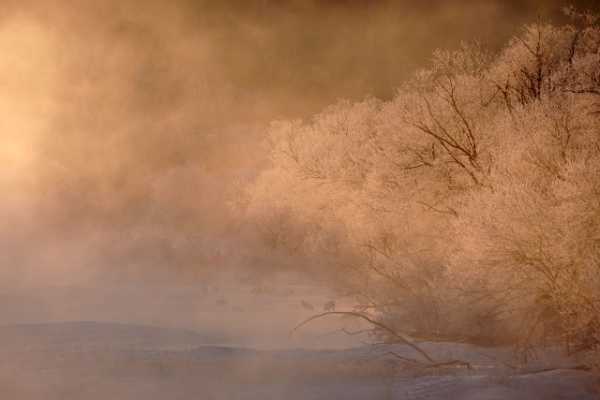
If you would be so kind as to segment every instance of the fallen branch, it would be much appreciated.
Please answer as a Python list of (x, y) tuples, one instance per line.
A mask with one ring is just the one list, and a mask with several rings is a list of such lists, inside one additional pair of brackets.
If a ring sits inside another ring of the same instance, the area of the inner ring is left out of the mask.
[(392, 355), (397, 358), (401, 360), (406, 361), (413, 363), (417, 363), (418, 365), (418, 361), (414, 359), (406, 357), (401, 356), (396, 353), (392, 351), (388, 351), (390, 352), (380, 355), (376, 356), (365, 361), (365, 362), (369, 362), (376, 359), (384, 357), (388, 355)]
[(348, 315), (363, 319), (374, 325), (383, 329), (391, 335), (398, 340), (399, 343), (403, 344), (408, 346), (422, 355), (425, 359), (431, 363), (434, 363), (434, 360), (423, 350), (395, 332), (395, 331), (383, 324), (368, 317), (368, 316), (358, 313), (346, 311), (333, 311), (316, 315), (309, 318), (298, 325), (290, 331), (288, 338), (290, 338), (293, 333), (302, 326), (314, 319), (322, 317), (328, 315)]
[(520, 373), (529, 374), (533, 374), (546, 372), (558, 370), (571, 370), (586, 371), (588, 372), (594, 370), (592, 366), (584, 364), (580, 364), (576, 365), (571, 365), (551, 367), (550, 366), (546, 367), (542, 366), (529, 366), (518, 369)]
[(320, 335), (311, 338), (311, 340), (314, 340), (334, 335), (338, 333), (342, 332), (350, 336), (357, 335), (367, 332), (372, 332), (373, 330), (372, 329), (368, 329), (355, 331), (350, 331), (345, 328), (347, 327), (343, 327), (338, 330)]

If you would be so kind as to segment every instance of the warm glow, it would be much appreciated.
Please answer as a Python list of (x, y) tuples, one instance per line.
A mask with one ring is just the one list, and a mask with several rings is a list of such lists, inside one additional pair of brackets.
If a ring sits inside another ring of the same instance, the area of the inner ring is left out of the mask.
[(0, 52), (2, 59), (0, 66), (0, 162), (4, 168), (14, 166), (23, 166), (31, 162), (35, 154), (35, 141), (46, 132), (52, 121), (55, 108), (54, 99), (57, 75), (56, 41), (52, 34), (35, 22), (23, 21), (17, 19), (0, 27)]
[(423, 0), (0, 0), (0, 400), (175, 399), (376, 399), (597, 398), (600, 363), (600, 63), (600, 31), (597, 1), (571, 0), (580, 5), (562, 10), (566, 0)]

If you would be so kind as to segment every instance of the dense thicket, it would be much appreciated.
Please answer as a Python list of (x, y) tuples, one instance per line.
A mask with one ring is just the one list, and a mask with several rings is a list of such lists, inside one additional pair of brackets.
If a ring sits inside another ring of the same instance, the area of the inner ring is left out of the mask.
[(310, 255), (318, 268), (332, 272), (341, 293), (357, 295), (361, 309), (401, 334), (431, 339), (456, 339), (482, 343), (514, 343), (525, 357), (533, 346), (553, 341), (594, 348), (600, 343), (600, 30), (594, 16), (567, 10), (574, 24), (559, 27), (540, 23), (524, 27), (499, 54), (489, 54), (477, 44), (464, 46), (459, 52), (436, 51), (432, 68), (417, 72), (387, 103), (371, 97), (357, 104), (339, 100), (305, 124), (298, 120), (279, 120), (272, 124), (269, 143), (270, 164), (253, 183), (242, 186), (234, 202), (236, 211), (270, 249), (284, 249), (293, 254)]

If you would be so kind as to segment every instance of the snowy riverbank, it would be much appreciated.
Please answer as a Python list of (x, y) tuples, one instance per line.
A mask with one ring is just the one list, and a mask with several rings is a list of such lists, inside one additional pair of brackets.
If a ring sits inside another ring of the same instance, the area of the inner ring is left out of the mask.
[[(320, 319), (303, 327), (288, 340), (289, 331), (308, 316), (321, 311), (316, 307), (328, 299), (320, 288), (289, 286), (277, 288), (275, 294), (258, 294), (254, 286), (222, 286), (215, 290), (213, 284), (208, 293), (201, 287), (141, 287), (89, 286), (47, 289), (9, 294), (2, 298), (2, 315), (8, 323), (0, 327), (0, 394), (7, 399), (182, 399), (527, 399), (595, 399), (598, 382), (594, 373), (569, 369), (579, 361), (564, 356), (561, 349), (541, 353), (533, 365), (523, 368), (513, 366), (512, 349), (491, 349), (453, 343), (420, 343), (421, 347), (438, 361), (458, 359), (470, 363), (470, 369), (460, 365), (428, 368), (395, 356), (419, 359), (419, 355), (404, 345), (364, 346), (356, 338), (337, 331), (343, 326), (350, 330), (354, 321), (331, 317)], [(315, 305), (312, 312), (299, 306), (302, 299)], [(219, 299), (225, 299), (227, 304), (217, 305)], [(550, 371), (536, 372), (549, 367)]]

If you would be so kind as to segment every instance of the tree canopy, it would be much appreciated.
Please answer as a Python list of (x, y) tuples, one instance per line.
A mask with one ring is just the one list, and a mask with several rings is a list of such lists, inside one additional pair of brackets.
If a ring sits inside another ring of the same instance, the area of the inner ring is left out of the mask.
[[(566, 9), (573, 23), (561, 27), (539, 22), (522, 28), (497, 55), (486, 51), (480, 43), (464, 44), (459, 51), (436, 51), (432, 68), (420, 71), (396, 90), (395, 98), (385, 102), (372, 97), (360, 102), (337, 101), (307, 122), (296, 120), (273, 121), (268, 142), (270, 164), (255, 181), (240, 186), (232, 208), (267, 248), (310, 257), (314, 268), (331, 272), (340, 294), (354, 294), (360, 299), (359, 309), (398, 332), (409, 336), (445, 339), (453, 338), (480, 343), (513, 343), (525, 359), (533, 346), (552, 340), (582, 347), (599, 347), (600, 335), (600, 31), (594, 15)], [(391, 339), (383, 330), (380, 339)]]

